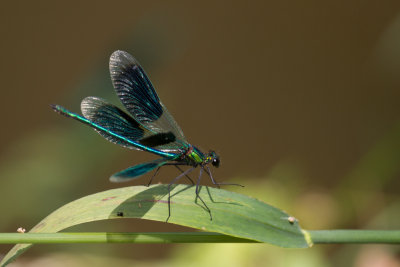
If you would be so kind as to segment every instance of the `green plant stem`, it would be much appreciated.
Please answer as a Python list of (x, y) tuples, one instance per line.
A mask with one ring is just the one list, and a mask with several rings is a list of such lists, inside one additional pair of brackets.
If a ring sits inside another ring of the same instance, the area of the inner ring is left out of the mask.
[[(215, 233), (205, 232), (185, 232), (175, 233), (171, 232), (135, 233), (114, 233), (93, 232), (89, 233), (0, 233), (0, 244), (15, 244), (19, 243), (40, 244), (63, 243), (255, 243), (256, 241)], [(305, 232), (314, 244), (365, 243), (363, 244), (374, 243), (400, 244), (400, 231), (396, 230), (310, 230)]]
[(362, 243), (366, 244), (371, 243), (400, 244), (400, 230), (311, 230), (307, 231), (310, 236), (310, 238), (314, 244), (321, 244), (358, 243)]
[(19, 243), (40, 244), (63, 243), (254, 243), (255, 241), (235, 237), (216, 233), (204, 232), (183, 232), (175, 233), (171, 232), (135, 233), (116, 233), (94, 232), (88, 233), (0, 233), (0, 244), (15, 244)]

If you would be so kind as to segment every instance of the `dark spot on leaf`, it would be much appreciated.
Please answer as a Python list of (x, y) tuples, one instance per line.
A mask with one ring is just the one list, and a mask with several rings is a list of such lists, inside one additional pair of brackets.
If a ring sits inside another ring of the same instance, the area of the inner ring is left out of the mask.
[(123, 217), (124, 216), (123, 212), (117, 212), (117, 216), (119, 217)]

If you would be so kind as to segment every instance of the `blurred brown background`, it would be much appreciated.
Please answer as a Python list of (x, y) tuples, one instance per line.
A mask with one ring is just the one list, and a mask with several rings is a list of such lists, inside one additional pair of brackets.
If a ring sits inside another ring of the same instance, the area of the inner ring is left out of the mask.
[[(239, 1), (188, 3), (184, 1), (115, 1), (111, 4), (71, 2), (64, 4), (45, 1), (3, 3), (0, 10), (1, 56), (0, 66), (2, 130), (0, 134), (0, 232), (13, 232), (20, 226), (29, 229), (49, 213), (67, 202), (86, 195), (122, 185), (109, 183), (108, 178), (111, 174), (129, 166), (151, 159), (152, 155), (124, 149), (109, 143), (86, 127), (53, 113), (48, 104), (56, 103), (78, 112), (81, 99), (89, 95), (101, 96), (119, 105), (108, 75), (108, 59), (113, 50), (125, 50), (136, 57), (149, 75), (160, 97), (182, 128), (189, 141), (204, 150), (215, 149), (221, 156), (222, 166), (214, 172), (219, 181), (233, 181), (246, 185), (244, 189), (226, 188), (256, 197), (285, 210), (299, 219), (305, 229), (355, 228), (399, 229), (400, 191), (400, 1), (305, 1)], [(84, 266), (90, 264), (128, 266), (132, 264), (151, 266), (220, 264), (234, 266), (269, 264), (275, 266), (400, 266), (399, 246), (318, 246), (308, 250), (286, 250), (266, 245), (119, 245), (37, 246), (24, 255), (16, 264), (43, 264), (45, 260), (51, 266)], [(182, 227), (138, 220), (116, 221), (76, 227), (70, 231), (186, 231)], [(159, 178), (165, 183), (177, 172), (165, 168)], [(0, 246), (0, 254), (6, 253), (11, 246)], [(148, 178), (144, 177), (135, 184), (145, 184)]]

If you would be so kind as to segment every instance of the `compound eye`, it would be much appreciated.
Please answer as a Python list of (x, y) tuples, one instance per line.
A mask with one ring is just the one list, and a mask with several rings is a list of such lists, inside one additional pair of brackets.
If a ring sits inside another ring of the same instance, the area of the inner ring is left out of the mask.
[(212, 161), (212, 165), (216, 167), (219, 167), (220, 162), (219, 158), (214, 158)]

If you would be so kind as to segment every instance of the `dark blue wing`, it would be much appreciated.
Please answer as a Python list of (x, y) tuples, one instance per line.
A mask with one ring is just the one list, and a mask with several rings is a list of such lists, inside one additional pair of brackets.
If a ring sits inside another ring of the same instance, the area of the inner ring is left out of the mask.
[[(130, 116), (115, 106), (98, 97), (87, 97), (81, 101), (81, 109), (83, 116), (96, 124), (100, 125), (117, 135), (149, 147), (155, 148), (162, 145), (168, 144), (175, 141), (175, 137), (173, 133), (170, 132), (154, 134), (150, 131), (144, 128), (135, 120)], [(140, 149), (118, 138), (108, 132), (95, 130), (101, 135), (111, 142), (130, 148)]]
[(135, 59), (128, 53), (121, 51), (115, 51), (110, 58), (110, 72), (113, 84), (118, 96), (125, 107), (139, 122), (144, 124), (151, 123), (159, 119), (163, 113), (163, 108), (160, 103), (160, 101), (150, 81), (144, 71)]
[[(120, 123), (107, 123), (103, 125), (96, 123), (82, 116), (72, 112), (59, 105), (51, 105), (52, 108), (58, 113), (67, 117), (72, 118), (83, 123), (88, 125), (93, 128), (98, 132), (109, 140), (115, 143), (128, 147), (150, 152), (163, 157), (170, 160), (174, 160), (180, 156), (181, 154), (169, 153), (152, 148), (147, 145), (139, 143), (141, 141), (135, 141), (131, 139), (126, 137), (130, 135), (125, 132), (120, 130), (117, 134), (118, 130), (114, 126)], [(150, 143), (156, 144), (160, 139), (162, 143), (166, 141), (164, 136), (153, 138), (155, 135), (151, 135), (140, 140), (146, 140)], [(116, 120), (121, 119), (117, 116), (115, 116)], [(98, 120), (98, 122), (102, 123), (102, 120)]]
[[(140, 124), (131, 117), (117, 107), (113, 106), (102, 99), (97, 97), (87, 97), (81, 101), (81, 109), (83, 116), (96, 124), (100, 125), (109, 130), (132, 141), (138, 140), (144, 137), (146, 129), (143, 129)], [(130, 148), (136, 148), (129, 144), (118, 139), (106, 132), (96, 130), (97, 132), (108, 140), (114, 143)]]
[(113, 84), (117, 94), (122, 103), (132, 116), (145, 128), (154, 133), (171, 132), (176, 136), (176, 142), (160, 147), (161, 150), (168, 151), (180, 150), (188, 144), (182, 131), (168, 111), (160, 101), (150, 81), (144, 71), (136, 60), (129, 54), (123, 51), (115, 51), (110, 58), (110, 71)]
[(162, 159), (157, 159), (153, 161), (136, 165), (128, 168), (111, 176), (110, 179), (111, 182), (123, 182), (128, 181), (132, 179), (138, 178), (138, 177), (159, 167), (160, 167), (169, 162), (169, 160), (164, 158), (160, 158)]

